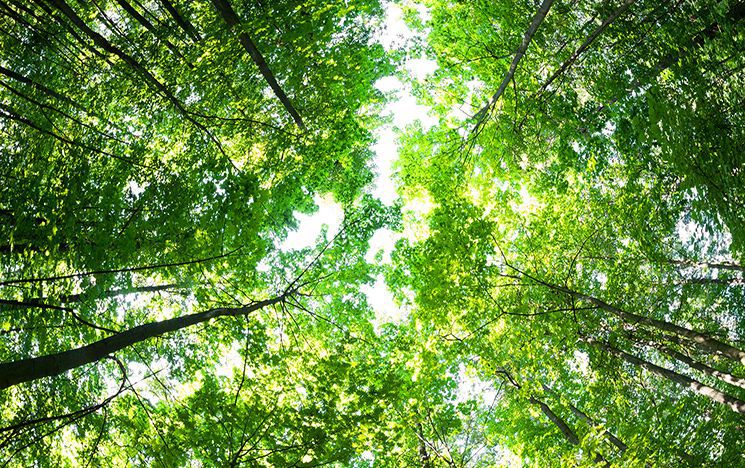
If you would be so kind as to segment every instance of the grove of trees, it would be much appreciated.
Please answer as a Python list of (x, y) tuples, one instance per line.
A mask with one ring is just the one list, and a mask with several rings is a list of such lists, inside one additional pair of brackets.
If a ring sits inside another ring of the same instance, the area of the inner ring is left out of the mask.
[[(4, 466), (353, 466), (357, 467), (618, 466), (745, 466), (745, 3), (739, 0), (448, 0), (255, 0), (0, 0), (0, 463)], [(390, 206), (373, 197), (375, 131), (391, 123), (385, 109), (394, 96), (375, 87), (385, 77), (396, 77), (437, 120), (431, 127), (416, 123), (397, 130), (399, 152), (392, 175), (399, 199)], [(324, 230), (309, 248), (279, 248), (303, 214), (313, 214), (320, 196), (332, 199), (344, 210), (339, 231)], [(382, 323), (370, 302), (370, 286), (381, 278), (392, 295), (398, 319)], [(400, 11), (411, 33), (405, 40), (383, 47), (392, 10)], [(397, 240), (389, 256), (371, 249), (373, 237), (386, 233)], [(432, 74), (409, 73), (421, 59), (437, 64)]]

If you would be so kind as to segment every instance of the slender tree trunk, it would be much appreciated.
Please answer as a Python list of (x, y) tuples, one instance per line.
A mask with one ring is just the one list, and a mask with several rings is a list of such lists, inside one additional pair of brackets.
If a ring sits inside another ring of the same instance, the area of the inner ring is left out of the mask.
[(589, 342), (597, 346), (635, 366), (643, 368), (656, 375), (662, 377), (682, 386), (687, 388), (716, 402), (727, 406), (734, 411), (745, 415), (745, 402), (744, 402), (717, 389), (706, 385), (696, 380), (668, 369), (656, 365), (612, 346), (606, 343), (597, 341), (591, 339)]
[(646, 317), (617, 308), (597, 298), (570, 289), (565, 287), (545, 282), (516, 269), (520, 273), (534, 281), (556, 291), (564, 293), (578, 299), (582, 299), (595, 305), (599, 308), (617, 316), (630, 325), (645, 325), (688, 339), (698, 347), (712, 353), (719, 353), (737, 362), (745, 364), (745, 351), (718, 340), (708, 335), (665, 321)]
[(556, 415), (548, 405), (542, 401), (535, 398), (532, 395), (529, 400), (531, 404), (539, 405), (542, 411), (555, 426), (559, 429), (570, 444), (575, 445), (579, 445), (579, 438), (573, 430), (563, 419)]
[[(73, 294), (57, 297), (59, 298), (32, 298), (21, 301), (6, 299), (0, 299), (0, 310), (4, 306), (14, 309), (24, 309), (33, 308), (70, 311), (74, 309), (50, 303), (50, 300), (62, 304), (67, 304), (80, 302), (84, 299), (84, 294)], [(99, 299), (108, 298), (131, 294), (166, 291), (178, 287), (176, 284), (160, 285), (108, 290), (103, 292), (93, 299)]]
[[(672, 53), (661, 59), (654, 68), (651, 77), (653, 79), (660, 75), (663, 71), (669, 68), (676, 63), (704, 44), (706, 38), (713, 39), (718, 35), (720, 28), (719, 23), (714, 23), (705, 29), (692, 38), (689, 46), (680, 48), (678, 53)], [(745, 17), (745, 3), (738, 2), (729, 10), (728, 15), (732, 22), (736, 23)], [(607, 103), (598, 107), (595, 112), (600, 113), (625, 96), (618, 96)], [(632, 91), (642, 86), (642, 82), (637, 79), (630, 86), (629, 91)], [(740, 265), (735, 268), (740, 271), (745, 271)], [(676, 263), (674, 260), (670, 263)]]
[(521, 43), (517, 50), (510, 66), (498, 89), (491, 98), (486, 106), (479, 110), (475, 116), (477, 122), (473, 132), (477, 132), (479, 127), (483, 125), (491, 108), (494, 106), (504, 92), (509, 83), (513, 78), (519, 63), (525, 54), (530, 44), (535, 33), (545, 18), (553, 3), (553, 0), (544, 0), (534, 16), (529, 27), (525, 32)]
[(0, 286), (15, 284), (46, 282), (104, 274), (123, 273), (167, 268), (201, 263), (227, 257), (238, 251), (240, 249), (235, 249), (231, 251), (220, 255), (193, 260), (179, 262), (158, 264), (149, 265), (116, 269), (94, 270), (65, 275), (44, 277), (28, 278), (0, 281)]
[(180, 28), (186, 32), (195, 42), (201, 41), (201, 37), (194, 26), (180, 14), (174, 5), (168, 0), (160, 0), (160, 2), (164, 7)]
[(611, 24), (633, 4), (636, 0), (624, 0), (621, 6), (617, 9), (607, 18), (603, 22), (595, 31), (588, 36), (585, 40), (573, 53), (544, 83), (540, 88), (540, 92), (544, 91), (578, 59), (581, 54), (585, 52), (596, 39), (604, 32), (607, 27)]
[(115, 0), (119, 5), (142, 26), (157, 38), (163, 41), (168, 48), (173, 54), (183, 61), (186, 61), (184, 57), (175, 45), (166, 38), (161, 36), (158, 31), (150, 21), (142, 15), (129, 3), (125, 0)]
[[(162, 83), (148, 70), (134, 58), (123, 51), (110, 42), (100, 34), (90, 28), (64, 0), (45, 0), (54, 4), (54, 7), (64, 14), (75, 26), (83, 32), (99, 47), (107, 52), (115, 55), (121, 59), (135, 71), (145, 78), (148, 84), (152, 86), (183, 115), (185, 119), (209, 137), (213, 143), (217, 146), (221, 153), (226, 156), (221, 144), (207, 128), (193, 117), (193, 116), (168, 88)], [(33, 0), (39, 3), (44, 0)]]
[(144, 324), (103, 339), (83, 347), (71, 350), (49, 355), (0, 364), (0, 389), (6, 388), (26, 382), (57, 375), (82, 366), (99, 361), (116, 352), (140, 342), (168, 333), (176, 331), (220, 317), (227, 316), (244, 316), (263, 308), (281, 302), (286, 299), (284, 294), (271, 299), (260, 301), (248, 306), (235, 308), (219, 308), (162, 321)]
[(656, 349), (670, 357), (690, 367), (706, 374), (728, 384), (745, 389), (745, 379), (736, 376), (730, 373), (718, 370), (704, 363), (697, 361), (683, 353), (678, 351), (658, 342), (650, 340), (643, 340), (632, 336), (632, 339), (636, 340)]
[(277, 81), (272, 71), (269, 67), (261, 53), (246, 32), (240, 30), (240, 20), (230, 4), (228, 0), (211, 0), (214, 6), (227, 25), (232, 29), (237, 30), (239, 40), (246, 50), (279, 100), (301, 130), (306, 128), (301, 117)]
[(84, 111), (84, 108), (73, 100), (29, 78), (4, 67), (0, 66), (0, 73), (12, 79), (30, 86), (44, 93), (79, 109)]
[[(596, 422), (585, 413), (568, 401), (567, 403), (573, 414), (579, 419), (584, 421), (591, 426), (595, 426)], [(617, 447), (622, 453), (626, 451), (628, 447), (624, 442), (619, 439), (612, 433), (606, 429), (604, 433), (611, 443)], [(542, 383), (542, 387), (547, 393), (558, 394), (553, 389)]]
[(421, 468), (432, 468), (432, 462), (429, 454), (426, 447), (426, 439), (424, 438), (422, 425), (419, 421), (416, 424), (416, 432), (418, 440), (418, 451), (421, 464)]
[(71, 311), (72, 309), (66, 307), (50, 304), (35, 300), (24, 301), (20, 301), (7, 299), (0, 299), (0, 311), (6, 308), (11, 309), (26, 309), (33, 308), (53, 310)]
[(658, 329), (665, 332), (671, 333), (686, 338), (695, 344), (700, 348), (712, 352), (717, 352), (734, 360), (745, 364), (745, 352), (728, 344), (718, 340), (708, 335), (664, 321), (650, 318), (635, 314), (612, 306), (599, 299), (579, 293), (574, 292), (575, 297), (580, 297), (596, 305), (600, 308), (615, 314), (626, 322), (633, 325), (638, 324), (647, 325)]

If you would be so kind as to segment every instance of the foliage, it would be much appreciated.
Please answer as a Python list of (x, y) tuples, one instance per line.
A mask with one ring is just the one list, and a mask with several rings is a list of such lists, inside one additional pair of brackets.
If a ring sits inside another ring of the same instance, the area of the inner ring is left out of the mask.
[[(743, 106), (744, 4), (732, 1), (618, 2), (406, 1), (395, 7), (368, 0), (267, 2), (95, 0), (0, 1), (0, 455), (11, 466), (577, 466), (740, 466), (745, 464), (742, 428), (745, 411), (745, 301), (745, 176)], [(400, 200), (390, 207), (371, 197), (374, 131), (384, 124), (386, 97), (374, 86), (378, 79), (395, 74), (438, 119), (435, 127), (412, 126), (400, 130), (395, 178)], [(321, 196), (340, 205), (344, 219), (337, 233), (324, 230), (309, 248), (280, 247), (300, 215), (313, 213)], [(380, 43), (385, 12), (398, 7), (417, 38), (386, 52)], [(383, 324), (367, 292), (382, 277), (403, 317)], [(390, 261), (369, 251), (375, 235), (396, 233)], [(426, 77), (408, 73), (409, 59), (435, 60), (438, 68)]]

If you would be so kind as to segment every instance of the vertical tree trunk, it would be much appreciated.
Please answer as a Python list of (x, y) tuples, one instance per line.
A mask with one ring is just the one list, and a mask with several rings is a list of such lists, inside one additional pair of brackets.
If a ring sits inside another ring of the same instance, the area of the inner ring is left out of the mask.
[(432, 468), (432, 462), (429, 454), (426, 447), (426, 439), (424, 438), (422, 425), (419, 421), (416, 424), (416, 432), (418, 440), (418, 452), (422, 468)]

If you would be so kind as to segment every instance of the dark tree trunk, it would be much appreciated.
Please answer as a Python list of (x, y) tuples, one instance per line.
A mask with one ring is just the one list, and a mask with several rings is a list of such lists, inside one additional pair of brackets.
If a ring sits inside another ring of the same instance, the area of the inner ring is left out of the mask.
[(201, 41), (201, 37), (194, 26), (180, 14), (174, 5), (168, 0), (160, 0), (160, 2), (164, 7), (180, 28), (186, 32), (195, 42)]
[(544, 83), (540, 88), (540, 92), (544, 91), (575, 62), (582, 53), (604, 32), (607, 27), (611, 24), (633, 4), (635, 0), (624, 0), (621, 6), (614, 11), (609, 17), (605, 19), (601, 25), (592, 33), (586, 39), (573, 53)]
[[(569, 407), (572, 412), (577, 418), (582, 420), (586, 422), (589, 426), (595, 426), (596, 422), (585, 413), (571, 403), (568, 403)], [(604, 433), (610, 442), (618, 448), (621, 452), (625, 452), (628, 448), (626, 444), (615, 436), (615, 435), (606, 429)], [(543, 389), (548, 393), (557, 394), (553, 389), (544, 384), (542, 384)]]
[(249, 54), (251, 58), (256, 65), (276, 96), (301, 130), (306, 128), (300, 115), (294, 107), (276, 79), (261, 53), (246, 32), (242, 31), (236, 27), (240, 25), (240, 20), (230, 4), (227, 0), (211, 0), (214, 6), (227, 25), (232, 29), (237, 29), (239, 40)]
[(531, 404), (539, 405), (542, 411), (555, 426), (559, 429), (570, 444), (575, 445), (579, 445), (579, 438), (573, 430), (563, 419), (556, 415), (546, 403), (531, 396), (529, 400)]
[(517, 270), (526, 277), (555, 291), (561, 292), (578, 299), (584, 300), (602, 309), (615, 315), (630, 325), (644, 325), (688, 339), (700, 349), (713, 353), (718, 353), (740, 363), (745, 364), (745, 351), (718, 340), (706, 334), (665, 321), (642, 316), (613, 306), (597, 298), (570, 289), (565, 287), (545, 282)]
[(490, 110), (499, 99), (504, 92), (509, 83), (513, 78), (520, 61), (525, 54), (530, 43), (536, 31), (545, 18), (553, 3), (553, 0), (544, 0), (532, 20), (530, 25), (524, 34), (522, 41), (516, 52), (509, 69), (496, 92), (490, 99), (488, 104), (478, 111), (475, 117), (477, 122), (473, 132), (478, 132), (479, 127), (481, 127), (485, 121)]
[(633, 365), (643, 368), (656, 375), (664, 378), (704, 396), (716, 402), (727, 406), (734, 411), (745, 415), (745, 402), (744, 402), (717, 389), (706, 385), (694, 379), (676, 372), (656, 365), (612, 346), (606, 343), (590, 340), (590, 342), (605, 350), (609, 353), (620, 358)]
[(83, 347), (71, 350), (49, 355), (0, 364), (0, 389), (6, 388), (26, 382), (57, 375), (82, 366), (99, 361), (118, 351), (148, 339), (179, 330), (223, 316), (244, 316), (262, 308), (278, 303), (284, 300), (286, 296), (282, 295), (271, 299), (257, 302), (249, 306), (234, 308), (218, 308), (199, 313), (192, 314), (152, 323), (144, 324), (103, 339)]

